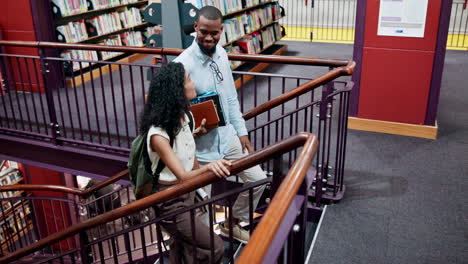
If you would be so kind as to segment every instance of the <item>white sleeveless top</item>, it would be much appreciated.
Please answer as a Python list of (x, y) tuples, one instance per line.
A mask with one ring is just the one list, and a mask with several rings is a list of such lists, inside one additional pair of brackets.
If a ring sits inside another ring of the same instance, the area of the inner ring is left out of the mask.
[[(191, 171), (193, 167), (194, 163), (195, 151), (195, 142), (189, 124), (189, 119), (187, 115), (184, 115), (184, 122), (181, 129), (174, 139), (173, 150), (183, 165), (184, 169), (187, 171)], [(170, 138), (165, 130), (159, 127), (151, 126), (148, 132), (147, 143), (147, 150), (152, 164), (151, 168), (154, 173), (158, 165), (160, 158), (158, 154), (151, 149), (150, 142), (152, 135), (160, 135), (167, 139), (170, 143)], [(166, 165), (160, 174), (159, 179), (165, 181), (176, 181), (177, 179), (170, 169)]]

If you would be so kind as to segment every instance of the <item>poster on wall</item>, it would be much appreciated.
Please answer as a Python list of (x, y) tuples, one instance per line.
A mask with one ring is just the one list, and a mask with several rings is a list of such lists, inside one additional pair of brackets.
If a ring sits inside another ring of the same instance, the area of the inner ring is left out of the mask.
[(381, 36), (415, 37), (419, 38), (423, 38), (425, 29), (426, 19), (428, 4), (428, 0), (380, 0), (380, 4), (378, 28), (378, 35)]

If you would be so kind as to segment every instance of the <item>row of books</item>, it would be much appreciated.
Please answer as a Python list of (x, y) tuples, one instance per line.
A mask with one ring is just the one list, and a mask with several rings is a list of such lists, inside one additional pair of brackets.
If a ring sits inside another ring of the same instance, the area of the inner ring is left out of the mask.
[[(141, 0), (52, 0), (52, 2), (60, 11), (61, 16), (65, 16), (78, 14), (92, 10), (107, 8), (122, 5), (133, 3), (140, 1)], [(58, 10), (55, 10), (54, 13), (58, 13)]]
[(79, 21), (69, 22), (68, 24), (56, 27), (58, 32), (57, 37), (58, 41), (62, 42), (71, 43), (78, 42), (84, 40), (88, 38), (88, 34), (86, 28), (86, 26), (84, 20), (77, 20)]
[(224, 15), (233, 12), (262, 3), (268, 1), (266, 0), (192, 0), (192, 4), (198, 8), (200, 8), (208, 5), (217, 7), (222, 13)]
[[(263, 29), (259, 31), (251, 33), (249, 35), (234, 43), (225, 47), (226, 51), (232, 53), (238, 53), (257, 54), (270, 46), (281, 38), (281, 31), (279, 23), (274, 23), (274, 24)], [(231, 68), (235, 68), (242, 63), (239, 61), (231, 61)]]
[(18, 202), (14, 206), (14, 213), (8, 215), (3, 213), (1, 214), (0, 229), (0, 240), (2, 243), (2, 247), (5, 241), (15, 236), (19, 235), (19, 233), (25, 234), (28, 230), (27, 224), (30, 222), (30, 217), (31, 211), (28, 203), (24, 203)]
[(77, 20), (57, 27), (58, 35), (58, 40), (62, 42), (71, 43), (82, 41), (90, 37), (110, 33), (121, 29), (135, 26), (143, 23), (140, 9), (136, 8), (130, 8), (120, 12), (113, 12), (94, 17), (86, 20)]
[[(115, 46), (144, 46), (143, 35), (141, 31), (130, 31), (115, 35), (114, 35), (97, 43), (97, 44)], [(68, 50), (61, 53), (61, 57), (68, 60), (72, 59), (83, 60), (92, 60), (90, 61), (104, 60), (121, 55), (123, 53), (115, 52), (109, 52), (103, 51), (99, 53), (97, 51), (83, 50)], [(73, 65), (72, 69), (75, 71), (88, 67), (90, 63), (82, 62), (80, 66), (80, 62), (73, 62), (72, 65)]]
[(93, 9), (95, 10), (97, 9), (101, 9), (115, 6), (128, 4), (133, 3), (140, 1), (141, 0), (88, 0), (91, 4)]
[[(52, 0), (52, 3), (56, 5), (60, 10), (62, 16), (65, 16), (77, 14), (88, 11), (88, 4), (86, 0)], [(54, 11), (54, 14), (58, 12), (58, 9), (57, 12)]]
[(221, 35), (220, 42), (221, 45), (231, 42), (245, 35), (258, 30), (258, 29), (279, 19), (281, 15), (279, 5), (275, 2), (276, 3), (269, 4), (262, 8), (257, 9), (247, 12), (235, 17), (223, 21), (224, 29), (224, 34)]

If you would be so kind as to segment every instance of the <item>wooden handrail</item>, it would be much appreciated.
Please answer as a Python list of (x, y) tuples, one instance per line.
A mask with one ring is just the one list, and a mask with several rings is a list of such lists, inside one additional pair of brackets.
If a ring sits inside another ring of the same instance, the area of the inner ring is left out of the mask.
[(354, 61), (349, 61), (346, 65), (334, 69), (326, 73), (295, 88), (275, 98), (258, 106), (244, 114), (243, 119), (248, 120), (277, 106), (284, 103), (305, 93), (313, 89), (329, 82), (341, 76), (350, 75), (354, 72), (356, 64)]
[[(318, 147), (318, 142), (316, 138), (310, 138), (305, 144), (299, 156), (280, 185), (261, 220), (255, 230), (237, 262), (246, 264), (253, 263), (263, 263), (263, 260), (273, 240), (274, 236), (278, 230), (286, 213), (306, 176), (307, 171), (313, 159)], [(314, 153), (314, 155), (310, 155), (310, 153)]]
[[(0, 258), (0, 263), (9, 263), (43, 248), (58, 242), (78, 233), (97, 226), (140, 211), (159, 203), (167, 201), (173, 198), (214, 182), (218, 179), (212, 172), (208, 171), (196, 177), (149, 196), (90, 219), (86, 220), (59, 232), (53, 234), (44, 239), (36, 242), (25, 248), (23, 248)], [(233, 175), (248, 168), (265, 161), (281, 153), (287, 152), (299, 147), (304, 146), (292, 168), (288, 174), (288, 179), (295, 180), (303, 179), (305, 172), (308, 168), (318, 148), (318, 141), (315, 135), (305, 132), (301, 132), (251, 154), (233, 162), (230, 170)], [(295, 186), (301, 183), (291, 183)]]
[(97, 190), (122, 179), (123, 178), (128, 175), (128, 169), (126, 169), (114, 175), (84, 191), (79, 189), (65, 186), (55, 185), (47, 185), (25, 184), (20, 184), (0, 186), (0, 192), (9, 191), (18, 191), (22, 190), (35, 191), (50, 191), (67, 193), (77, 195), (82, 198), (86, 198)]
[[(183, 52), (183, 49), (167, 48), (141, 47), (119, 46), (114, 46), (91, 44), (78, 44), (54, 42), (32, 41), (12, 41), (0, 40), (0, 46), (28, 47), (33, 48), (44, 48), (67, 49), (90, 50), (103, 51), (122, 52), (139, 53), (150, 54), (171, 55), (176, 56)], [(228, 53), (229, 59), (232, 60), (236, 60), (258, 62), (278, 63), (285, 64), (305, 65), (318, 66), (339, 67), (348, 65), (351, 61), (342, 59), (324, 58), (298, 57), (290, 56), (265, 55), (253, 54), (248, 54)]]

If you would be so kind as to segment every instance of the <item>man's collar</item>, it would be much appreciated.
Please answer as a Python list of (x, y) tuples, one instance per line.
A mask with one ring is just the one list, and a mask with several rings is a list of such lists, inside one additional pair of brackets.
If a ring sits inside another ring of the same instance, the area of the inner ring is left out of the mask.
[(191, 45), (195, 52), (198, 59), (199, 59), (204, 63), (205, 63), (209, 60), (215, 59), (214, 58), (219, 59), (220, 55), (219, 53), (219, 49), (222, 48), (220, 45), (217, 45), (217, 47), (215, 53), (213, 54), (213, 58), (212, 58), (203, 53), (198, 44), (196, 38), (193, 41), (192, 45)]

